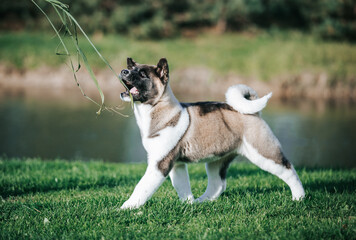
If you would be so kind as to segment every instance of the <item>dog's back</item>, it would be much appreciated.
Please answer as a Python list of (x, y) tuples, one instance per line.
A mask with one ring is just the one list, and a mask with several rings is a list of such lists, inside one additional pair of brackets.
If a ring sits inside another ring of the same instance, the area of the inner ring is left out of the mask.
[(243, 128), (243, 115), (235, 110), (229, 105), (225, 103), (213, 102), (199, 102), (197, 103), (187, 104), (185, 103), (181, 105), (187, 108), (190, 118), (190, 123), (184, 136), (181, 142), (182, 153), (184, 161), (194, 162), (213, 157), (220, 157), (227, 153), (232, 151), (240, 145)]

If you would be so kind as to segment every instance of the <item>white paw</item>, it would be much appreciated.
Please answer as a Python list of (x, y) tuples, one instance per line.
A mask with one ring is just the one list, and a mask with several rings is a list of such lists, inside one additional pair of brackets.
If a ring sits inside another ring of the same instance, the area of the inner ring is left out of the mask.
[(120, 208), (121, 210), (128, 209), (135, 209), (139, 207), (140, 205), (140, 204), (133, 202), (129, 200), (127, 200)]
[(295, 201), (300, 201), (304, 199), (305, 195), (305, 194), (304, 190), (300, 190), (300, 192), (296, 194), (293, 194), (292, 196), (292, 200)]
[(193, 195), (190, 195), (184, 198), (180, 198), (181, 201), (184, 202), (191, 204), (194, 203), (195, 200)]
[(213, 197), (204, 196), (203, 196), (199, 197), (200, 198), (194, 200), (195, 203), (201, 203), (207, 201), (213, 201), (217, 199)]
[(194, 200), (194, 203), (201, 203), (205, 201), (207, 199), (200, 198), (198, 198)]
[(305, 195), (303, 194), (304, 195), (294, 196), (293, 195), (292, 200), (295, 201), (300, 201), (304, 199)]

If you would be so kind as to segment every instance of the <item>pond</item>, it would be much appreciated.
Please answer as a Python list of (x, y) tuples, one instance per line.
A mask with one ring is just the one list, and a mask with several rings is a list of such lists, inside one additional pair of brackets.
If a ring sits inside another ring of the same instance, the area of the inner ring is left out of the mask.
[[(68, 93), (69, 98), (63, 95), (46, 97), (29, 97), (24, 95), (16, 96), (9, 95), (0, 97), (0, 156), (11, 157), (39, 157), (43, 159), (49, 159), (62, 158), (70, 160), (79, 159), (84, 160), (99, 159), (105, 161), (135, 163), (146, 161), (145, 152), (141, 143), (139, 131), (133, 116), (125, 118), (115, 114), (105, 113), (98, 117), (95, 114), (97, 107), (76, 93), (77, 98)], [(356, 167), (356, 107), (348, 105), (337, 105), (303, 102), (292, 103), (270, 102), (262, 115), (282, 144), (286, 156), (295, 166), (320, 167)], [(126, 106), (126, 112), (130, 112), (130, 107)]]

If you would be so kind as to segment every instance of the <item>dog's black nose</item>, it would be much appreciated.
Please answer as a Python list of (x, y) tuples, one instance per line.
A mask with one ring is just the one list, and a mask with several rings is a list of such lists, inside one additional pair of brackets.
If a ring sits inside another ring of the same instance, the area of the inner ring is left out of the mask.
[(121, 71), (121, 74), (124, 75), (128, 75), (129, 73), (129, 71), (125, 69)]

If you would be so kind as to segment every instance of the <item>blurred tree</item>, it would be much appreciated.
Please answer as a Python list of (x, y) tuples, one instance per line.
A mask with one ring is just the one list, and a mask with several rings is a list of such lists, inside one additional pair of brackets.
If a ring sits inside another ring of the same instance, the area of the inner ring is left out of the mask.
[[(171, 37), (188, 30), (193, 30), (211, 28), (216, 29), (220, 32), (245, 30), (249, 28), (274, 29), (295, 29), (312, 32), (323, 38), (330, 39), (356, 41), (356, 0), (350, 0), (219, 0), (125, 0), (62, 0), (62, 2), (70, 5), (71, 12), (88, 32), (123, 33), (142, 38), (154, 38)], [(30, 0), (17, 1), (9, 0), (2, 0), (0, 10), (0, 30), (44, 29), (47, 24), (40, 13), (33, 5)], [(48, 3), (42, 0), (37, 0), (38, 4), (52, 17), (55, 17)]]

